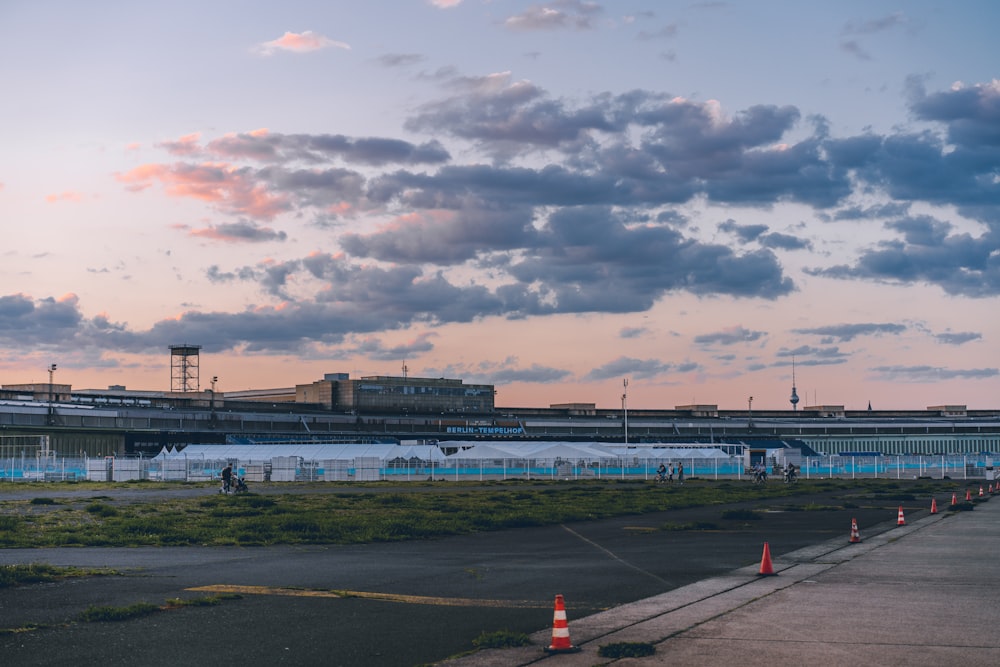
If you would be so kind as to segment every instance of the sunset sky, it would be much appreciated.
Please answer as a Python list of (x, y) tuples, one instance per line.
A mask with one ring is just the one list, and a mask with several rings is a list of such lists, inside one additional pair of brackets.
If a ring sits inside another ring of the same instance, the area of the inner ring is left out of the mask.
[(793, 358), (800, 403), (910, 410), (949, 403), (1000, 409), (1000, 2), (983, 1), (691, 2), (612, 0), (179, 1), (174, 2), (3, 0), (0, 4), (0, 224), (0, 383), (46, 382), (48, 365), (57, 362), (56, 381), (83, 388), (170, 389), (170, 344), (201, 344), (201, 387), (217, 375), (219, 392), (296, 385), (338, 373), (435, 377), (498, 385), (497, 406), (525, 407), (577, 401), (619, 408), (626, 377), (630, 409), (711, 403), (723, 408), (789, 409)]

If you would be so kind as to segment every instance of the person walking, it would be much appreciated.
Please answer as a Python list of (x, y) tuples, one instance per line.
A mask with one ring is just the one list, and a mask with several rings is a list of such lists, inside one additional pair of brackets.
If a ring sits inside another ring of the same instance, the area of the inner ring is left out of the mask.
[(222, 470), (221, 475), (223, 486), (222, 493), (229, 493), (231, 488), (233, 468), (232, 470), (232, 464), (227, 464), (227, 466)]
[(682, 485), (684, 482), (684, 467), (682, 462), (678, 466), (678, 483)]

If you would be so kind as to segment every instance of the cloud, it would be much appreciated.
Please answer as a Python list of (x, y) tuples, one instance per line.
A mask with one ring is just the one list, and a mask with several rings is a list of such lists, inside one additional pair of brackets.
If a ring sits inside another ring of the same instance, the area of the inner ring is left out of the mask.
[[(832, 365), (845, 363), (850, 355), (840, 350), (838, 346), (818, 347), (805, 345), (790, 349), (783, 348), (777, 351), (775, 355), (779, 358), (794, 358), (796, 365), (805, 366)], [(784, 366), (791, 365), (791, 362), (784, 362), (777, 364)]]
[(900, 12), (896, 12), (879, 18), (860, 21), (851, 20), (846, 23), (842, 30), (842, 34), (849, 35), (869, 35), (889, 30), (901, 26), (907, 26), (910, 22), (904, 14)]
[(588, 2), (581, 0), (556, 0), (545, 4), (531, 5), (522, 13), (510, 16), (502, 23), (506, 28), (515, 31), (542, 31), (564, 29), (586, 30), (592, 27), (591, 21), (593, 16), (604, 10), (595, 2)]
[(718, 345), (729, 345), (754, 342), (761, 340), (767, 336), (766, 332), (758, 331), (752, 331), (740, 326), (736, 326), (722, 330), (722, 331), (699, 335), (694, 338), (694, 342), (699, 345), (707, 346)]
[(405, 54), (384, 54), (376, 59), (378, 63), (385, 67), (391, 68), (404, 67), (420, 63), (425, 61), (426, 57), (419, 54), (407, 53)]
[(467, 210), (428, 210), (399, 217), (382, 231), (366, 236), (349, 232), (341, 237), (341, 244), (345, 251), (356, 257), (373, 257), (386, 262), (433, 263), (443, 265), (461, 263), (477, 257), (485, 247), (491, 252), (517, 249), (532, 245), (535, 236), (530, 211), (522, 207), (511, 210), (492, 211), (474, 207)]
[(298, 134), (288, 135), (261, 130), (246, 133), (230, 134), (211, 141), (204, 148), (210, 156), (226, 159), (241, 159), (284, 164), (298, 162), (315, 164), (327, 162), (337, 159), (369, 166), (433, 164), (449, 161), (450, 155), (438, 141), (431, 141), (418, 145), (402, 140), (377, 137), (351, 137), (325, 134), (313, 135)]
[(499, 361), (482, 361), (475, 364), (450, 364), (443, 367), (432, 367), (424, 369), (420, 372), (429, 377), (461, 377), (467, 382), (501, 385), (517, 383), (532, 383), (545, 384), (559, 382), (573, 376), (570, 371), (534, 363), (524, 368), (517, 357), (511, 356)]
[(337, 48), (350, 50), (350, 46), (343, 42), (333, 40), (312, 31), (305, 31), (301, 33), (286, 32), (279, 38), (259, 44), (255, 49), (258, 54), (269, 56), (281, 51), (288, 51), (296, 53), (305, 53), (330, 48)]
[(996, 296), (1000, 291), (1000, 225), (977, 238), (965, 233), (954, 233), (952, 225), (929, 216), (916, 216), (887, 222), (885, 228), (898, 234), (897, 239), (880, 241), (873, 247), (862, 252), (853, 265), (842, 264), (822, 269), (816, 268), (806, 270), (810, 274), (842, 279), (862, 279), (893, 283), (924, 283), (936, 285), (949, 294), (980, 298)]
[(824, 219), (836, 221), (847, 220), (864, 220), (906, 216), (911, 208), (909, 203), (890, 202), (886, 203), (875, 204), (865, 207), (856, 205), (854, 206), (849, 206), (837, 211), (831, 216), (824, 216)]
[(222, 211), (262, 219), (272, 219), (289, 208), (289, 202), (283, 197), (270, 194), (264, 185), (257, 183), (251, 170), (224, 163), (207, 162), (198, 164), (178, 163), (172, 165), (148, 164), (137, 167), (123, 174), (117, 174), (116, 178), (130, 190), (136, 192), (149, 188), (155, 181), (162, 184), (168, 196), (197, 199), (218, 206)]
[(169, 153), (176, 156), (196, 156), (202, 153), (202, 149), (199, 143), (201, 137), (200, 133), (193, 133), (182, 136), (176, 140), (160, 142), (155, 145), (165, 150)]
[(350, 356), (362, 356), (367, 359), (379, 361), (387, 361), (413, 359), (433, 350), (434, 346), (430, 339), (437, 335), (433, 333), (422, 333), (412, 340), (405, 343), (387, 347), (378, 339), (374, 337), (367, 337), (352, 348), (344, 350), (340, 353)]
[(851, 54), (861, 60), (868, 61), (873, 59), (870, 53), (866, 51), (855, 37), (862, 36), (869, 36), (888, 31), (896, 28), (909, 26), (911, 22), (903, 13), (898, 12), (874, 19), (859, 21), (848, 21), (842, 29), (843, 38), (840, 43), (840, 48), (847, 53)]
[(667, 39), (671, 39), (677, 36), (678, 30), (677, 24), (668, 24), (655, 31), (642, 30), (637, 34), (636, 38), (641, 41), (649, 41)]
[(22, 293), (0, 296), (0, 342), (13, 349), (32, 349), (37, 351), (37, 346), (53, 345), (72, 341), (85, 322), (79, 307), (79, 298), (74, 294), (68, 294), (59, 298), (47, 297), (37, 299)]
[(211, 225), (205, 228), (193, 229), (188, 232), (191, 236), (229, 242), (246, 242), (285, 241), (288, 235), (282, 231), (276, 231), (270, 228), (262, 227), (251, 221), (244, 220), (239, 222), (229, 223), (223, 223), (216, 225)]
[(769, 233), (761, 236), (758, 240), (763, 247), (768, 248), (787, 250), (807, 250), (812, 248), (812, 244), (808, 239), (804, 239), (791, 235), (780, 233)]
[[(319, 134), (283, 134), (264, 129), (204, 138), (194, 133), (159, 145), (177, 161), (145, 164), (117, 177), (126, 189), (141, 193), (159, 185), (167, 195), (201, 201), (229, 219), (190, 233), (231, 242), (282, 241), (295, 224), (324, 224), (326, 250), (237, 266), (214, 265), (204, 270), (209, 282), (252, 282), (267, 301), (239, 313), (185, 311), (142, 331), (87, 329), (93, 345), (119, 345), (129, 350), (202, 335), (217, 349), (316, 355), (348, 353), (359, 336), (496, 317), (516, 319), (564, 313), (642, 313), (671, 294), (778, 300), (798, 289), (782, 264), (784, 251), (811, 250), (810, 240), (737, 221), (740, 206), (766, 211), (791, 201), (831, 225), (875, 220), (883, 239), (806, 274), (858, 281), (935, 284), (960, 297), (984, 297), (1000, 293), (1000, 188), (994, 176), (1000, 165), (996, 83), (930, 93), (911, 85), (908, 103), (924, 129), (834, 137), (823, 118), (805, 118), (796, 107), (765, 104), (728, 112), (716, 101), (694, 101), (657, 91), (593, 94), (580, 99), (556, 99), (535, 83), (513, 80), (508, 71), (481, 77), (460, 77), (449, 71), (437, 79), (446, 92), (440, 101), (417, 108), (405, 125), (423, 140)], [(832, 343), (907, 331), (902, 323), (835, 324), (795, 332), (820, 337), (821, 347), (802, 348), (802, 364), (842, 364), (849, 354)], [(696, 337), (696, 344), (719, 346), (768, 341), (767, 333), (736, 327)], [(687, 209), (705, 203), (729, 207), (734, 217), (719, 224), (717, 241)], [(524, 376), (563, 377), (560, 369), (514, 368)], [(925, 214), (934, 207), (950, 207), (954, 221)], [(958, 332), (939, 340), (954, 345), (976, 339)], [(598, 375), (629, 370), (625, 364), (593, 371)]]
[(720, 231), (731, 233), (738, 237), (744, 243), (756, 240), (768, 230), (767, 226), (762, 224), (746, 225), (741, 225), (730, 219), (716, 225)]
[(908, 328), (904, 325), (891, 323), (856, 323), (854, 324), (841, 324), (810, 328), (797, 329), (793, 330), (794, 333), (815, 335), (842, 342), (848, 342), (860, 336), (896, 335), (902, 333)]
[(619, 332), (619, 337), (626, 339), (630, 339), (639, 338), (648, 333), (648, 329), (645, 327), (624, 327)]
[(948, 142), (978, 155), (989, 156), (1000, 146), (1000, 79), (994, 79), (988, 83), (969, 86), (957, 83), (950, 90), (927, 95), (921, 88), (915, 89), (910, 109), (921, 120), (945, 123)]
[(939, 366), (920, 365), (916, 366), (883, 366), (873, 367), (871, 371), (875, 380), (889, 382), (922, 383), (935, 383), (948, 380), (960, 379), (965, 380), (987, 379), (999, 376), (1000, 372), (997, 368), (963, 369), (951, 369)]
[(68, 202), (72, 202), (77, 203), (83, 201), (84, 195), (76, 191), (65, 191), (61, 193), (45, 195), (45, 201), (49, 203)]
[(868, 61), (872, 60), (871, 54), (862, 47), (857, 40), (841, 40), (840, 46), (841, 50), (858, 58), (859, 60)]
[(622, 356), (599, 367), (593, 369), (585, 376), (584, 380), (590, 382), (596, 382), (608, 380), (614, 378), (633, 378), (639, 380), (653, 379), (661, 375), (692, 372), (698, 369), (698, 365), (691, 363), (677, 364), (665, 363), (655, 359), (639, 359)]
[(938, 341), (945, 344), (958, 346), (968, 342), (982, 340), (982, 334), (975, 332), (949, 332), (934, 334), (934, 338)]

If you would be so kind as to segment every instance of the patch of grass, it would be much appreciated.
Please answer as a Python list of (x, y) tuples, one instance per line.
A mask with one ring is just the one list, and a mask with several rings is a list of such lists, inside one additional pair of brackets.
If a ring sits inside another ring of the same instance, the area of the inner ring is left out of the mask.
[(0, 588), (12, 587), (18, 585), (49, 582), (73, 577), (100, 576), (115, 574), (114, 570), (102, 569), (90, 569), (70, 567), (57, 567), (46, 564), (37, 564), (0, 565)]
[(505, 629), (500, 631), (488, 632), (484, 632), (472, 640), (473, 646), (478, 649), (501, 648), (509, 648), (514, 647), (527, 646), (531, 643), (529, 637), (525, 633), (513, 632)]
[(36, 497), (31, 499), (30, 504), (35, 505), (55, 505), (59, 503), (54, 499), (46, 497)]
[(801, 507), (801, 511), (833, 511), (838, 510), (842, 508), (841, 506), (836, 506), (813, 503), (809, 503)]
[(718, 530), (718, 525), (712, 522), (698, 521), (680, 524), (673, 522), (667, 522), (660, 527), (660, 530), (667, 531), (699, 531)]
[(622, 642), (610, 644), (601, 645), (598, 650), (598, 655), (601, 657), (617, 659), (623, 658), (647, 657), (655, 654), (655, 647), (652, 643), (638, 642)]
[(95, 502), (90, 504), (85, 508), (87, 512), (98, 516), (107, 517), (116, 516), (118, 513), (117, 509), (104, 503)]
[(101, 606), (91, 606), (78, 615), (77, 620), (84, 622), (118, 622), (146, 616), (162, 610), (160, 606), (149, 603), (142, 602), (123, 607)]
[(192, 598), (171, 598), (166, 600), (165, 608), (172, 609), (187, 607), (197, 607), (216, 606), (227, 600), (242, 599), (241, 595), (233, 593), (226, 593), (217, 595)]
[(31, 632), (49, 627), (48, 625), (39, 623), (29, 622), (17, 627), (11, 628), (0, 628), (0, 636), (14, 635), (27, 632)]
[[(510, 480), (478, 482), (409, 482), (404, 489), (393, 487), (384, 493), (385, 483), (350, 483), (351, 492), (336, 483), (288, 483), (288, 494), (221, 496), (212, 484), (205, 496), (130, 500), (112, 505), (108, 496), (95, 495), (83, 500), (61, 500), (57, 511), (34, 511), (27, 500), (0, 501), (0, 547), (232, 545), (317, 544), (351, 544), (433, 538), (518, 527), (542, 526), (703, 506), (786, 498), (814, 493), (819, 484), (832, 491), (842, 490), (855, 494), (868, 494), (888, 486), (882, 480), (802, 481), (795, 485), (771, 485), (763, 488), (732, 482), (695, 481), (669, 489), (639, 481), (599, 480)], [(667, 524), (658, 530), (718, 530), (715, 523), (699, 522), (681, 525)], [(731, 509), (722, 518), (744, 522), (757, 517)], [(304, 487), (318, 489), (317, 493), (296, 493)], [(786, 511), (803, 511), (803, 507), (789, 506)], [(174, 489), (183, 483), (165, 485)]]

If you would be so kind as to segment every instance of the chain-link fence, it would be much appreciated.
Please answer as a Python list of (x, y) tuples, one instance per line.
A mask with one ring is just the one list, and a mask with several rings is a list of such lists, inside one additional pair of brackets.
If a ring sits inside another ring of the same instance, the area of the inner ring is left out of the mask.
[[(743, 456), (699, 457), (640, 456), (573, 458), (463, 458), (458, 454), (436, 460), (406, 459), (383, 460), (377, 457), (357, 457), (353, 459), (312, 460), (295, 457), (275, 457), (265, 461), (242, 461), (178, 455), (165, 458), (102, 457), (98, 458), (10, 457), (0, 460), (0, 482), (87, 481), (108, 481), (123, 482), (140, 480), (194, 482), (218, 479), (223, 468), (232, 463), (237, 475), (251, 482), (332, 481), (380, 481), (551, 479), (571, 480), (586, 479), (655, 479), (660, 465), (673, 468), (673, 480), (679, 481), (681, 473), (687, 478), (718, 479), (746, 479), (750, 477)], [(918, 478), (994, 480), (993, 455), (909, 456), (829, 456), (801, 459), (797, 474), (803, 479), (840, 478), (858, 479), (865, 478), (908, 479)], [(771, 466), (772, 474), (781, 471)]]

